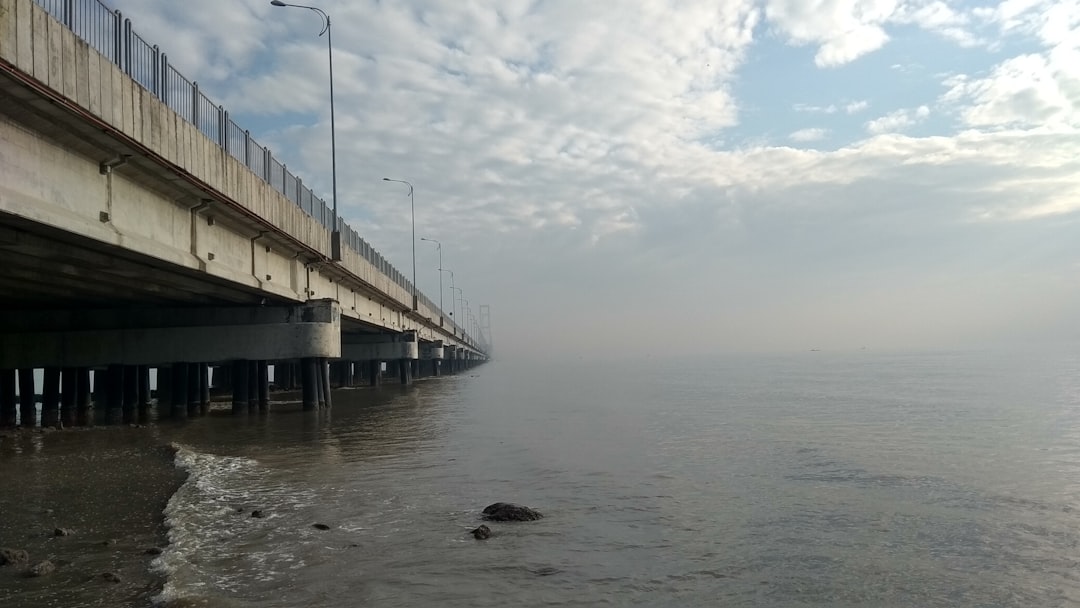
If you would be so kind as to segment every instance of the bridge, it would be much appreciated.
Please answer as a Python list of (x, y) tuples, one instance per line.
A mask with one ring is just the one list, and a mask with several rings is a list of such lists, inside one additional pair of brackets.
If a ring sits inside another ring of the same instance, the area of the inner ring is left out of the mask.
[(270, 375), (278, 388), (300, 388), (305, 410), (331, 406), (330, 387), (380, 383), (386, 373), (407, 384), (416, 377), (464, 370), (488, 359), (490, 348), (478, 325), (470, 332), (426, 297), (266, 149), (170, 64), (166, 54), (137, 35), (130, 21), (97, 0), (0, 0), (0, 426), (36, 422), (35, 393), (41, 393), (41, 425), (92, 423), (96, 409), (110, 422), (132, 422), (145, 417), (154, 401), (159, 416), (182, 417), (207, 413), (211, 389), (231, 392), (233, 412), (269, 409)]

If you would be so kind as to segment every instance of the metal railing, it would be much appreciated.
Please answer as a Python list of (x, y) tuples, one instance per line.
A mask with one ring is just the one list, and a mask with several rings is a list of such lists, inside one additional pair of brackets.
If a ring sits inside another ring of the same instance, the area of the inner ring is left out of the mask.
[[(38, 5), (161, 101), (174, 112), (193, 125), (201, 132), (327, 229), (334, 230), (333, 210), (311, 190), (266, 148), (255, 141), (249, 133), (230, 119), (227, 111), (202, 93), (197, 82), (189, 80), (171, 65), (166, 54), (133, 31), (131, 20), (97, 0), (34, 0)], [(343, 243), (369, 262), (407, 292), (413, 293), (412, 283), (353, 229), (342, 221), (339, 226)], [(444, 326), (471, 344), (482, 346), (483, 340), (477, 342), (456, 322), (442, 311), (426, 296), (417, 292), (418, 301), (444, 318)]]

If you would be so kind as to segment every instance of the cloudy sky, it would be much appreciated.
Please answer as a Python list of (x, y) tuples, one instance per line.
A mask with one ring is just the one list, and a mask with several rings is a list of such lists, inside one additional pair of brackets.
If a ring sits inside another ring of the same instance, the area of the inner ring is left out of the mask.
[[(733, 351), (978, 348), (1025, 343), (1080, 344), (1080, 6), (1075, 0), (421, 0), (317, 0), (333, 19), (340, 205), (343, 217), (405, 273), (411, 272), (408, 189), (381, 180), (384, 175), (416, 184), (417, 235), (442, 240), (444, 261), (476, 313), (478, 304), (491, 304), (494, 346), (504, 355), (688, 354)], [(169, 59), (320, 193), (330, 192), (329, 106), (326, 48), (315, 13), (254, 0), (111, 0)], [(438, 302), (438, 260), (434, 247), (421, 241), (418, 246), (419, 287)]]

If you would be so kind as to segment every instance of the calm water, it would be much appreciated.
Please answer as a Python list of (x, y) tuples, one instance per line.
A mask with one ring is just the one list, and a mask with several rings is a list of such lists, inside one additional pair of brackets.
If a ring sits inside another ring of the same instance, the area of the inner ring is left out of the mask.
[[(622, 606), (1066, 606), (1080, 602), (1080, 358), (955, 354), (910, 355), (814, 353), (778, 357), (748, 357), (600, 364), (585, 361), (539, 366), (502, 360), (463, 376), (399, 387), (337, 392), (332, 414), (307, 415), (284, 403), (270, 417), (210, 417), (179, 426), (115, 433), (147, 451), (168, 442), (178, 447), (175, 461), (191, 475), (167, 505), (170, 544), (153, 565), (166, 584), (157, 600), (184, 606)], [(483, 506), (497, 500), (522, 502), (546, 513), (540, 522), (491, 525), (496, 536), (483, 542), (467, 536)], [(122, 461), (146, 457), (139, 449), (98, 447), (101, 454), (117, 449)], [(45, 463), (73, 456), (58, 446)], [(264, 510), (265, 519), (250, 518), (251, 509)]]

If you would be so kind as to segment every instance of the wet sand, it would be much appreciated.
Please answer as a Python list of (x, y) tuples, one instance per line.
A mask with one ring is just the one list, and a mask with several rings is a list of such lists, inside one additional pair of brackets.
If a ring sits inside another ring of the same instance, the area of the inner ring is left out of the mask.
[[(167, 429), (154, 426), (144, 428), (102, 427), (56, 431), (28, 430), (0, 431), (0, 547), (27, 550), (31, 565), (47, 559), (57, 567), (54, 573), (38, 578), (27, 577), (24, 568), (0, 565), (0, 606), (40, 607), (47, 606), (149, 606), (162, 587), (163, 577), (153, 570), (154, 551), (167, 545), (162, 513), (170, 497), (183, 482), (186, 475), (174, 466), (174, 451), (169, 445)], [(71, 536), (54, 536), (56, 528), (71, 529)], [(119, 582), (106, 580), (105, 573), (117, 575)]]

